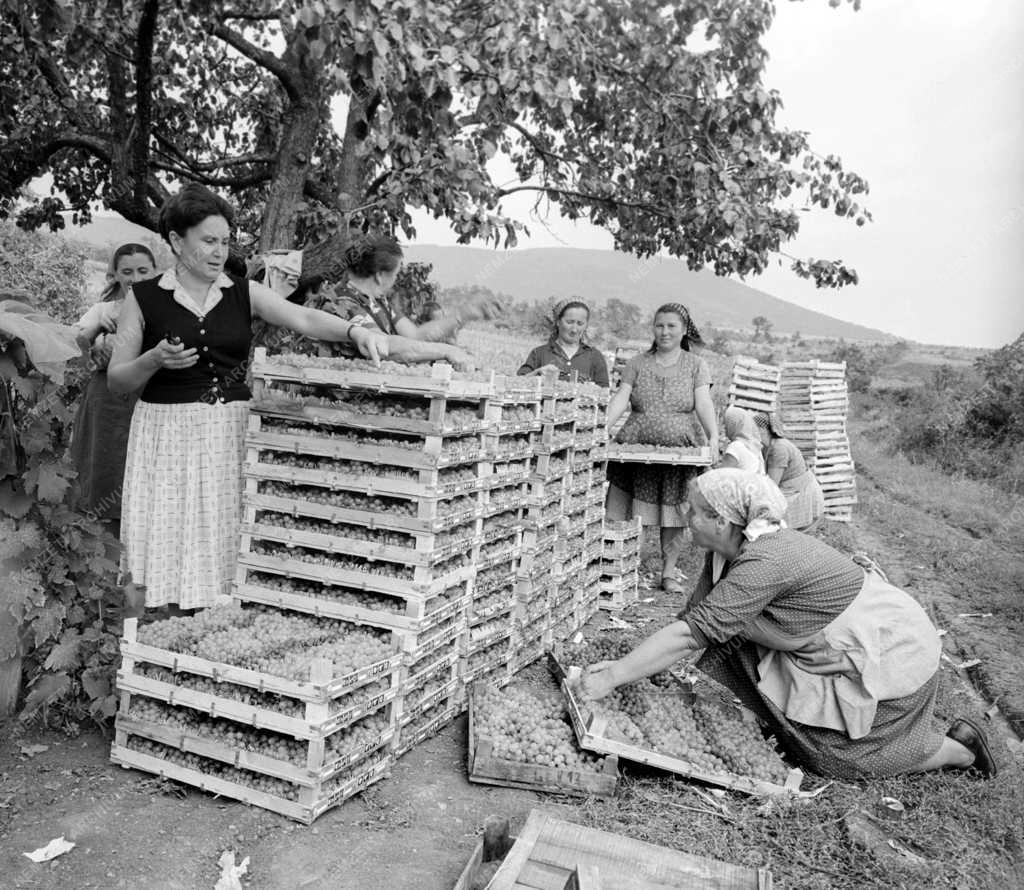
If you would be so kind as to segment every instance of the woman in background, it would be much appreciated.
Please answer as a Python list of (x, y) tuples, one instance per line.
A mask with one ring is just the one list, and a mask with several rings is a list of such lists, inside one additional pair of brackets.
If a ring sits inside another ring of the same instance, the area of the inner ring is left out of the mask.
[(736, 406), (731, 406), (725, 409), (723, 420), (725, 436), (728, 441), (719, 466), (723, 468), (731, 467), (753, 472), (765, 473), (765, 462), (762, 452), (761, 438), (753, 417), (748, 411)]
[[(711, 373), (706, 361), (690, 352), (690, 344), (703, 342), (685, 307), (675, 302), (659, 307), (653, 321), (655, 339), (650, 349), (626, 362), (619, 387), (608, 405), (607, 424), (611, 430), (628, 408), (632, 412), (615, 439), (620, 443), (685, 447), (709, 444), (713, 461), (717, 456), (718, 431), (716, 413), (711, 397)], [(640, 515), (645, 526), (659, 526), (662, 556), (662, 589), (673, 594), (684, 592), (675, 572), (686, 524), (687, 483), (702, 471), (701, 467), (609, 462), (607, 477), (609, 484), (606, 507), (609, 520), (624, 520)]]
[(553, 328), (549, 342), (533, 348), (518, 371), (518, 375), (538, 374), (548, 369), (556, 370), (561, 380), (568, 380), (574, 371), (581, 382), (593, 382), (605, 387), (609, 387), (609, 377), (607, 361), (602, 353), (588, 344), (585, 337), (590, 317), (589, 307), (580, 300), (564, 300), (555, 305), (553, 312)]
[(135, 283), (153, 277), (156, 273), (154, 256), (148, 247), (137, 243), (126, 243), (117, 248), (112, 255), (107, 272), (107, 284), (98, 301), (89, 308), (78, 323), (76, 338), (84, 353), (88, 354), (94, 371), (89, 380), (76, 412), (71, 445), (71, 457), (78, 473), (78, 484), (84, 509), (101, 520), (119, 522), (129, 427), (136, 400), (135, 393), (112, 393), (108, 387), (107, 370), (117, 335), (119, 317), (126, 297)]
[(754, 414), (754, 421), (764, 448), (766, 473), (780, 488), (788, 503), (785, 519), (788, 527), (799, 530), (807, 530), (813, 527), (823, 515), (825, 506), (823, 493), (813, 472), (809, 470), (801, 453), (795, 444), (785, 437), (785, 432), (777, 415), (758, 412)]
[(497, 317), (501, 309), (493, 298), (471, 301), (450, 315), (443, 315), (437, 320), (417, 324), (392, 304), (389, 295), (400, 273), (404, 257), (402, 249), (397, 240), (389, 236), (376, 235), (364, 237), (346, 250), (347, 281), (336, 288), (336, 297), (327, 306), (332, 312), (358, 325), (390, 335), (396, 335), (421, 343), (416, 361), (446, 361), (461, 369), (473, 370), (474, 360), (470, 354), (451, 342), (461, 326), (467, 322)]

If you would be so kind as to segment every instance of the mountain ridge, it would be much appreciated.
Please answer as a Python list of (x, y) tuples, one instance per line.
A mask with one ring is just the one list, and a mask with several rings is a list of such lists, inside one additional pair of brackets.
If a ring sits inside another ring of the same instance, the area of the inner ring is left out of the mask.
[[(754, 316), (764, 316), (773, 324), (772, 332), (861, 341), (894, 341), (895, 335), (804, 308), (733, 279), (721, 278), (708, 270), (690, 271), (683, 260), (664, 257), (641, 259), (620, 252), (579, 248), (524, 248), (503, 252), (492, 248), (405, 244), (406, 259), (433, 265), (433, 278), (442, 288), (478, 286), (522, 300), (579, 296), (588, 301), (601, 304), (614, 297), (635, 303), (649, 313), (664, 302), (681, 302), (688, 307), (697, 325), (750, 330)], [(59, 234), (100, 247), (158, 237), (153, 232), (117, 217), (96, 217), (84, 227), (66, 227)]]

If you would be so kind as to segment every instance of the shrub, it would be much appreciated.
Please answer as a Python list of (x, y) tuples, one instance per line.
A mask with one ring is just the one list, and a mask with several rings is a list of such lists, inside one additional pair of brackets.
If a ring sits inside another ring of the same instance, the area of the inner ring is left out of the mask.
[(85, 289), (87, 262), (90, 257), (90, 248), (86, 245), (43, 232), (26, 232), (9, 221), (0, 222), (0, 290), (15, 291), (26, 294), (33, 307), (42, 311), (61, 324), (75, 324), (86, 309)]

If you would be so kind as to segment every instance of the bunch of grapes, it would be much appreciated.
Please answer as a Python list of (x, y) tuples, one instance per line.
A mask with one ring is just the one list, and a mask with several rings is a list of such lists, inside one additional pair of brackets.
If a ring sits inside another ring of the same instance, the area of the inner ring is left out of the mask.
[(286, 592), (314, 598), (328, 600), (340, 604), (354, 606), (380, 612), (401, 613), (405, 608), (405, 600), (397, 597), (392, 597), (319, 582), (285, 577), (268, 573), (250, 571), (245, 579), (248, 585)]
[(260, 511), (256, 515), (256, 522), (272, 526), (358, 540), (374, 544), (406, 548), (415, 548), (416, 542), (413, 535), (376, 528), (371, 529), (366, 526), (331, 522), (271, 511)]
[(130, 749), (152, 756), (166, 762), (173, 763), (189, 769), (286, 800), (297, 801), (300, 787), (289, 782), (245, 769), (233, 767), (219, 761), (184, 752), (172, 747), (137, 736), (132, 735), (128, 738), (126, 746)]
[(509, 460), (511, 461), (498, 462), (492, 464), (492, 475), (501, 477), (505, 476), (519, 478), (530, 471), (529, 461), (520, 460)]
[(479, 618), (487, 617), (493, 613), (505, 612), (511, 608), (512, 603), (511, 596), (512, 588), (507, 586), (473, 599), (473, 614)]
[(493, 686), (485, 686), (474, 702), (474, 719), (477, 736), (491, 740), (495, 758), (564, 769), (589, 769), (598, 761), (594, 756), (580, 750), (577, 746), (571, 725), (566, 721), (563, 702), (540, 697), (523, 688), (511, 687), (502, 691)]
[(501, 406), (501, 413), (500, 422), (504, 424), (514, 423), (531, 422), (537, 420), (537, 415), (533, 405), (525, 404), (505, 404)]
[(295, 485), (274, 481), (259, 481), (257, 490), (259, 494), (308, 501), (324, 505), (369, 512), (414, 516), (416, 512), (416, 502), (394, 497), (370, 496), (360, 493), (341, 490), (337, 491), (317, 486)]
[(219, 682), (203, 676), (182, 672), (176, 673), (165, 667), (140, 662), (135, 668), (136, 673), (164, 683), (206, 694), (228, 699), (263, 710), (272, 711), (287, 717), (302, 719), (305, 714), (305, 703), (296, 699), (226, 682)]
[(265, 464), (285, 466), (301, 469), (310, 469), (352, 476), (367, 476), (380, 478), (418, 480), (418, 472), (402, 467), (316, 456), (298, 455), (292, 452), (281, 452), (270, 450), (260, 450), (259, 461)]
[(431, 365), (427, 364), (408, 365), (390, 361), (382, 361), (378, 366), (369, 360), (360, 358), (325, 357), (294, 353), (283, 353), (267, 357), (267, 365), (282, 367), (313, 368), (341, 371), (366, 371), (383, 375), (397, 375), (410, 377), (432, 377)]
[(710, 748), (720, 757), (727, 769), (737, 774), (749, 776), (765, 781), (780, 783), (785, 781), (788, 770), (773, 746), (763, 738), (757, 725), (743, 719), (736, 710), (705, 700), (699, 700), (694, 708), (696, 720), (703, 730), (708, 740)]
[(485, 665), (489, 665), (505, 658), (510, 654), (510, 637), (505, 637), (492, 645), (488, 645), (469, 655), (466, 660), (466, 667), (471, 672)]
[(286, 420), (269, 417), (261, 419), (261, 432), (300, 436), (308, 440), (328, 439), (347, 442), (359, 446), (374, 446), (417, 451), (422, 449), (423, 443), (422, 437), (395, 433), (391, 434), (387, 433), (371, 434), (366, 432), (328, 427), (312, 421), (303, 422), (292, 419)]
[(339, 570), (356, 572), (384, 577), (412, 580), (415, 574), (414, 567), (384, 562), (367, 560), (351, 555), (339, 554), (299, 547), (291, 547), (275, 542), (256, 540), (251, 543), (251, 553), (324, 566)]
[[(410, 665), (407, 672), (407, 676), (420, 682), (426, 678), (434, 675), (435, 671), (428, 669), (435, 665), (437, 671), (441, 671), (448, 665), (443, 663), (458, 651), (458, 640), (453, 640), (447, 646), (432, 650), (421, 656)], [(429, 671), (423, 677), (418, 677), (423, 671)]]
[(389, 722), (383, 708), (330, 735), (325, 741), (325, 753), (328, 760), (336, 760), (346, 758), (368, 745), (375, 742), (389, 727)]
[(469, 628), (469, 638), (472, 643), (487, 639), (501, 633), (511, 631), (511, 626), (509, 616), (505, 613), (508, 611), (506, 607), (506, 612), (502, 612), (495, 617), (489, 620), (485, 620)]

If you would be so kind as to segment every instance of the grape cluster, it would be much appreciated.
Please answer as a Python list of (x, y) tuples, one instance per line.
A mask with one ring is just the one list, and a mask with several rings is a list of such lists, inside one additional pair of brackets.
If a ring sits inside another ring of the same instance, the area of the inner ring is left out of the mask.
[(266, 464), (288, 466), (301, 469), (310, 469), (333, 472), (353, 476), (365, 476), (418, 481), (418, 471), (401, 467), (326, 457), (297, 455), (291, 452), (279, 452), (271, 450), (262, 450), (259, 454), (259, 462)]
[(476, 624), (469, 628), (469, 636), (471, 643), (476, 643), (502, 633), (508, 633), (511, 629), (509, 616), (503, 612), (496, 617), (489, 620), (484, 620)]
[(555, 428), (552, 432), (550, 437), (545, 447), (553, 451), (564, 449), (574, 444), (575, 436), (572, 429)]
[(527, 434), (502, 434), (494, 438), (488, 450), (493, 459), (511, 459), (526, 454), (532, 453), (533, 446), (531, 436)]
[(547, 463), (546, 476), (551, 477), (559, 477), (565, 474), (568, 465), (565, 458), (554, 455), (549, 455)]
[(512, 587), (506, 586), (499, 589), (474, 598), (473, 603), (473, 611), (476, 616), (487, 616), (491, 610), (502, 611), (498, 607), (505, 607), (511, 604), (512, 591)]
[(592, 769), (599, 759), (577, 748), (573, 727), (566, 721), (563, 702), (548, 698), (541, 698), (525, 689), (510, 687), (503, 691), (486, 685), (474, 700), (474, 720), (477, 737), (491, 740), (495, 758), (561, 769)]
[(233, 767), (219, 761), (193, 754), (138, 736), (133, 735), (128, 738), (126, 746), (130, 749), (152, 756), (166, 762), (173, 763), (192, 770), (286, 800), (297, 801), (299, 794), (299, 786), (289, 782), (245, 769)]
[(526, 460), (511, 460), (507, 461), (492, 463), (492, 475), (501, 477), (504, 476), (518, 478), (526, 474), (530, 471), (530, 463)]
[(500, 564), (481, 571), (477, 573), (474, 585), (474, 591), (476, 595), (481, 595), (506, 584), (510, 577), (510, 571), (508, 565), (504, 564)]
[[(289, 578), (268, 573), (249, 571), (245, 582), (250, 585), (320, 599), (329, 600), (340, 605), (349, 605), (375, 611), (394, 613), (402, 613), (405, 609), (405, 600), (397, 597), (393, 597), (312, 581)], [(443, 600), (435, 609), (444, 604)]]
[(233, 603), (200, 611), (192, 616), (168, 618), (139, 627), (139, 642), (169, 651), (193, 655), (213, 661), (296, 680), (308, 680), (311, 663), (320, 657), (333, 661), (333, 677), (344, 676), (360, 668), (382, 661), (391, 655), (390, 633), (335, 620), (258, 608), (244, 609)]
[(274, 542), (260, 540), (251, 542), (251, 553), (319, 565), (339, 570), (358, 572), (371, 575), (412, 580), (414, 576), (414, 567), (383, 562), (371, 561), (350, 555), (338, 554), (301, 547), (290, 547)]
[(711, 748), (732, 772), (772, 782), (780, 783), (785, 781), (788, 770), (771, 743), (762, 736), (756, 724), (744, 720), (736, 710), (705, 700), (698, 700), (694, 709), (696, 721), (703, 731)]
[[(408, 676), (413, 677), (426, 670), (432, 665), (437, 665), (443, 660), (449, 657), (458, 650), (458, 641), (454, 640), (447, 646), (440, 650), (433, 650), (423, 655), (408, 667)], [(433, 676), (433, 670), (427, 676)], [(439, 665), (438, 670), (442, 670)]]
[(415, 548), (416, 540), (412, 535), (408, 534), (363, 526), (341, 523), (335, 523), (271, 511), (257, 511), (256, 522), (265, 525), (358, 540), (375, 544), (406, 548)]
[(528, 423), (537, 420), (537, 416), (533, 405), (523, 404), (501, 405), (501, 411), (500, 422), (504, 424), (521, 423)]
[(491, 645), (483, 648), (469, 655), (466, 660), (467, 670), (472, 671), (482, 666), (502, 659), (510, 654), (510, 641), (509, 637), (505, 637)]

